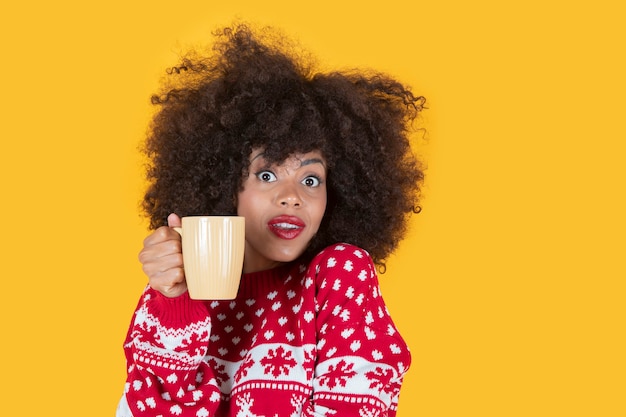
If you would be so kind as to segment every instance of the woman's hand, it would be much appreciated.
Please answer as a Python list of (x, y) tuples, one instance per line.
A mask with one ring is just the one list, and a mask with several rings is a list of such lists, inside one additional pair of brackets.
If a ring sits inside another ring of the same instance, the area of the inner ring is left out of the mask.
[(144, 240), (142, 249), (139, 254), (139, 260), (142, 264), (144, 273), (148, 276), (150, 286), (167, 297), (176, 297), (184, 293), (187, 289), (183, 267), (182, 247), (180, 234), (173, 229), (173, 227), (181, 227), (181, 219), (175, 214), (168, 215), (168, 226), (163, 226), (157, 229)]

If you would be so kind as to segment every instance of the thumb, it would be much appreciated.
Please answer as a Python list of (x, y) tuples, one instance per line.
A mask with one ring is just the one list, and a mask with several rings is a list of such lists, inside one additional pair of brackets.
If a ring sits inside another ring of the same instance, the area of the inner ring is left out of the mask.
[(171, 227), (180, 227), (182, 226), (182, 222), (180, 217), (174, 213), (171, 213), (167, 218), (168, 226)]

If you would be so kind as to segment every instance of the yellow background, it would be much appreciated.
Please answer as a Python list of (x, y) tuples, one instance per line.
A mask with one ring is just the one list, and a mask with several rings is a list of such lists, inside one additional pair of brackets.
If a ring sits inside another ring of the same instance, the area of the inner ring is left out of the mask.
[(574, 1), (355, 1), (321, 0), (301, 4), (296, 1), (43, 1), (6, 3), (1, 9), (0, 168), (2, 203), (2, 266), (0, 406), (3, 415), (112, 416), (124, 382), (123, 340), (133, 308), (145, 281), (136, 257), (147, 228), (137, 209), (143, 185), (137, 145), (143, 137), (151, 109), (147, 101), (165, 67), (174, 63), (179, 49), (204, 42), (211, 30), (236, 18), (280, 26), (330, 67), (371, 67), (386, 71), (410, 84), (430, 101), (423, 122), (430, 133), (423, 151), (429, 166), (422, 214), (414, 219), (410, 235), (393, 258), (381, 282), (390, 309), (412, 349), (414, 361), (401, 395), (399, 416), (626, 416), (624, 336), (626, 109), (625, 14), (618, 0)]

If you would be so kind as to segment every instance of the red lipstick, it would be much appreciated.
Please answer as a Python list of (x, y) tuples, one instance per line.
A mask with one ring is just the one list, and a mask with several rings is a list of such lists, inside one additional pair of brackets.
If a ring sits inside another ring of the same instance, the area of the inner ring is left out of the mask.
[(293, 216), (282, 215), (271, 219), (268, 223), (269, 230), (281, 239), (290, 240), (296, 238), (304, 229), (306, 225), (300, 218)]

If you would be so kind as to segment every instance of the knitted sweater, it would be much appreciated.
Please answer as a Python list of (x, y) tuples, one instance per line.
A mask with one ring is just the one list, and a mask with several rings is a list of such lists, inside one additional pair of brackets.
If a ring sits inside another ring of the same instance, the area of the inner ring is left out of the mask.
[(380, 293), (377, 276), (371, 258), (363, 249), (347, 244), (336, 244), (325, 249), (307, 265), (292, 263), (270, 270), (243, 275), (237, 299), (224, 301), (192, 301), (186, 293), (176, 298), (167, 298), (148, 287), (141, 297), (124, 345), (128, 366), (128, 376), (117, 416), (186, 416), (195, 417), (224, 416), (239, 417), (352, 416), (367, 417), (395, 415), (402, 379), (410, 364), (409, 350), (392, 322)]

